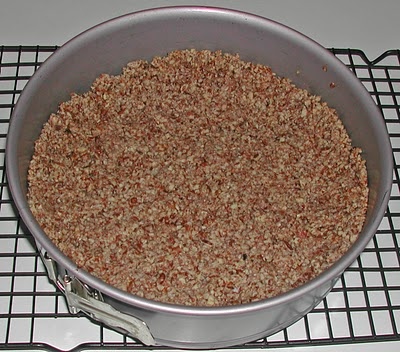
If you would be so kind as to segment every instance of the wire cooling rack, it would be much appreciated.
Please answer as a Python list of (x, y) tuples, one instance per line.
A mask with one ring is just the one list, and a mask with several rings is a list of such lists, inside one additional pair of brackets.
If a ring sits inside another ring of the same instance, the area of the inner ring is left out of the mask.
[[(387, 51), (371, 62), (362, 51), (351, 49), (330, 49), (339, 59), (343, 61), (364, 84), (383, 113), (392, 143), (395, 166), (393, 174), (394, 182), (388, 209), (376, 235), (358, 259), (347, 269), (329, 295), (311, 312), (297, 323), (271, 336), (236, 348), (248, 349), (284, 346), (298, 346), (400, 340), (400, 207), (399, 176), (400, 154), (400, 50)], [(94, 323), (84, 316), (73, 316), (69, 313), (63, 296), (49, 282), (43, 265), (33, 243), (30, 234), (26, 232), (20, 218), (14, 209), (7, 183), (4, 164), (5, 144), (10, 116), (21, 91), (33, 73), (48, 56), (58, 48), (54, 46), (16, 47), (0, 46), (0, 349), (39, 349), (71, 351), (103, 348), (108, 349), (147, 350), (145, 346), (126, 336)], [(161, 345), (160, 349), (169, 350)]]

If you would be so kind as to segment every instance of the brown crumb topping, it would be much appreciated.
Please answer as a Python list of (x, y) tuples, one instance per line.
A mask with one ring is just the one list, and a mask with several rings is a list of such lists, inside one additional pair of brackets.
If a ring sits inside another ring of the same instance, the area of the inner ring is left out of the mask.
[(80, 267), (116, 287), (153, 300), (185, 305), (216, 306), (240, 304), (275, 296), (307, 282), (337, 261), (356, 239), (365, 219), (368, 193), (366, 168), (359, 148), (354, 148), (336, 112), (318, 97), (296, 87), (287, 79), (276, 76), (269, 67), (242, 61), (239, 56), (220, 52), (181, 50), (152, 60), (130, 62), (117, 77), (104, 74), (96, 79), (89, 92), (81, 95), (74, 94), (51, 115), (36, 143), (29, 171), (29, 203), (33, 213), (51, 240)]

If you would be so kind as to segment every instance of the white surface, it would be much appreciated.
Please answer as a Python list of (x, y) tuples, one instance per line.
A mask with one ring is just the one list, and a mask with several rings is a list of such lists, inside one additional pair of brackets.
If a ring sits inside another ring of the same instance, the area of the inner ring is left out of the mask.
[[(323, 1), (312, 0), (296, 1), (283, 0), (263, 1), (230, 1), (226, 0), (204, 1), (158, 1), (154, 0), (144, 1), (113, 0), (60, 1), (38, 0), (33, 1), (11, 0), (0, 0), (0, 45), (61, 45), (82, 31), (108, 19), (130, 12), (158, 6), (191, 4), (227, 7), (254, 13), (278, 21), (303, 33), (327, 47), (361, 48), (371, 60), (386, 50), (400, 48), (400, 23), (399, 19), (400, 9), (400, 1), (339, 0)], [(270, 349), (268, 351), (286, 352), (291, 351), (354, 351), (399, 351), (400, 342), (388, 343), (347, 345), (316, 347), (305, 347)]]
[(120, 0), (107, 1), (103, 0), (82, 0), (62, 1), (40, 0), (0, 0), (0, 45), (47, 45), (62, 44), (80, 32), (96, 24), (117, 16), (142, 9), (161, 6), (191, 4), (227, 7), (252, 12), (285, 24), (302, 32), (327, 47), (344, 47), (363, 49), (370, 58), (374, 58), (386, 50), (400, 47), (399, 35), (400, 31), (400, 23), (398, 19), (400, 12), (400, 2), (396, 0), (333, 0), (329, 1), (321, 0), (274, 0), (270, 1), (254, 0), (233, 1), (229, 0), (210, 0), (206, 1), (180, 0), (165, 1), (159, 0), (142, 0), (138, 1)]

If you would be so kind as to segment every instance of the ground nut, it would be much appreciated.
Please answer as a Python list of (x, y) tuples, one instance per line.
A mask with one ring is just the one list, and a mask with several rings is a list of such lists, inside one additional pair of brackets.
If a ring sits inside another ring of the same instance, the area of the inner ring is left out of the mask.
[(78, 265), (110, 284), (138, 295), (165, 302), (192, 305), (228, 305), (239, 304), (274, 296), (298, 286), (319, 274), (339, 258), (355, 240), (364, 222), (368, 194), (366, 169), (358, 148), (354, 148), (335, 111), (326, 105), (321, 99), (293, 86), (289, 80), (278, 77), (266, 66), (242, 62), (238, 56), (219, 52), (182, 50), (152, 60), (132, 62), (117, 76), (101, 75), (93, 84), (90, 91), (61, 104), (57, 113), (51, 116), (36, 144), (29, 171), (29, 202), (32, 211), (51, 240)]

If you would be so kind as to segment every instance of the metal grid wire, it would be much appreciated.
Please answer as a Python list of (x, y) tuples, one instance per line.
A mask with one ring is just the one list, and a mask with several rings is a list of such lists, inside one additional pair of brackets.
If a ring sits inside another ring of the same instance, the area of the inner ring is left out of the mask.
[[(329, 49), (349, 67), (364, 84), (383, 113), (391, 139), (395, 164), (393, 175), (394, 182), (388, 209), (376, 235), (358, 259), (347, 269), (329, 295), (311, 312), (297, 323), (269, 337), (237, 347), (246, 349), (285, 346), (298, 346), (400, 340), (400, 205), (399, 176), (400, 154), (400, 50), (387, 51), (374, 61), (370, 61), (362, 51), (351, 49)], [(54, 46), (17, 47), (0, 46), (0, 349), (86, 350), (103, 348), (114, 349), (147, 350), (145, 346), (123, 335), (113, 331), (82, 316), (73, 316), (69, 313), (63, 296), (50, 284), (31, 237), (24, 227), (14, 208), (7, 185), (4, 167), (5, 144), (10, 116), (20, 93), (30, 77), (45, 59), (58, 48)], [(169, 348), (160, 346), (164, 351)]]

